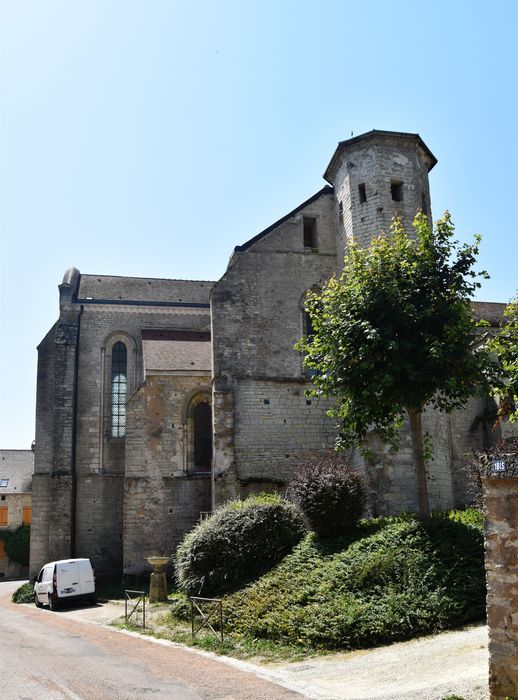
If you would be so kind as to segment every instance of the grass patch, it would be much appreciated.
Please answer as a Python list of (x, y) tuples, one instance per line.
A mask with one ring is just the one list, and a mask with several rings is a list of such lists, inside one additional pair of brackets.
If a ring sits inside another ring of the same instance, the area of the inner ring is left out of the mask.
[(150, 625), (144, 629), (140, 626), (124, 620), (115, 621), (110, 625), (123, 629), (185, 645), (222, 655), (245, 660), (255, 660), (263, 663), (283, 661), (298, 661), (315, 655), (315, 650), (308, 647), (280, 643), (272, 640), (259, 639), (240, 634), (225, 633), (223, 642), (212, 634), (201, 633), (192, 640), (191, 625), (174, 617), (171, 613), (167, 612), (150, 617), (146, 616), (146, 623)]

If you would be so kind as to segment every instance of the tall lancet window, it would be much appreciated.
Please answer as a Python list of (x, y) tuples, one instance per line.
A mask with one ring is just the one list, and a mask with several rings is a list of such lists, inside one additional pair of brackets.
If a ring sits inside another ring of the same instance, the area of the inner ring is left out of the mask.
[(122, 342), (118, 341), (113, 345), (112, 354), (111, 383), (111, 436), (115, 438), (125, 436), (126, 424), (127, 375), (127, 351), (126, 347)]
[(209, 403), (202, 401), (195, 406), (194, 411), (194, 468), (196, 472), (210, 472), (212, 459), (212, 431), (211, 408)]

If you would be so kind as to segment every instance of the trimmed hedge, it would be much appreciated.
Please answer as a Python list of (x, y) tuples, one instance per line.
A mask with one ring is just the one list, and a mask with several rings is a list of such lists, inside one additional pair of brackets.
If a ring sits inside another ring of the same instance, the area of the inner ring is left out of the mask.
[(342, 456), (328, 454), (317, 456), (311, 455), (301, 458), (295, 475), (288, 485), (287, 495), (302, 511), (310, 528), (322, 537), (332, 537), (343, 536), (355, 529), (364, 511), (366, 503), (366, 490), (362, 475), (351, 467)]
[(470, 510), (437, 515), (424, 522), (411, 514), (362, 522), (357, 531), (348, 537), (334, 540), (320, 540), (311, 533), (274, 569), (252, 584), (229, 597), (225, 605), (226, 629), (240, 635), (321, 649), (351, 649), (379, 645), (457, 626), (483, 618), (485, 610), (485, 585), (481, 515)]
[(176, 552), (176, 573), (179, 586), (185, 592), (191, 595), (215, 595), (234, 590), (263, 574), (286, 555), (298, 543), (305, 533), (302, 517), (294, 505), (275, 495), (261, 494), (248, 498), (244, 501), (232, 501), (219, 508), (212, 517), (199, 523), (183, 540)]

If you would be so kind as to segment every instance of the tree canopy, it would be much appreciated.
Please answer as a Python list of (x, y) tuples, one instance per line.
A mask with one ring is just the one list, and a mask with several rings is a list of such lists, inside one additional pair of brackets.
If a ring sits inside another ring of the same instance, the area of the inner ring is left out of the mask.
[(474, 271), (480, 238), (476, 236), (472, 244), (460, 244), (454, 240), (454, 227), (448, 212), (431, 228), (424, 214), (419, 213), (414, 220), (414, 232), (410, 235), (396, 218), (388, 234), (375, 238), (367, 249), (352, 244), (346, 254), (342, 275), (331, 278), (321, 293), (309, 293), (306, 305), (315, 332), (299, 341), (297, 347), (305, 353), (305, 365), (313, 371), (314, 394), (338, 398), (331, 414), (338, 418), (340, 426), (339, 446), (346, 447), (363, 443), (369, 430), (376, 430), (386, 442), (396, 446), (405, 410), (409, 415), (417, 479), (419, 511), (424, 515), (429, 513), (421, 420), (421, 414), (427, 404), (447, 412), (463, 406), (469, 397), (478, 391), (488, 391), (495, 383), (497, 365), (484, 343), (477, 342), (477, 323), (473, 317), (470, 299), (487, 273)]
[(504, 318), (501, 330), (489, 343), (489, 348), (497, 355), (502, 375), (505, 379), (505, 384), (499, 387), (500, 401), (499, 418), (507, 418), (513, 421), (518, 421), (518, 292), (506, 308), (504, 312)]

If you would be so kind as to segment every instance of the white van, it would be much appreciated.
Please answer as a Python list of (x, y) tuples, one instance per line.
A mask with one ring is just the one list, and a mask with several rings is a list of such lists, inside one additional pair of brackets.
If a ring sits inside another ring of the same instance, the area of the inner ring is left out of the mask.
[(48, 604), (50, 610), (55, 610), (61, 602), (68, 600), (88, 600), (94, 605), (97, 600), (95, 589), (95, 578), (93, 569), (89, 559), (73, 559), (69, 560), (61, 560), (45, 564), (38, 575), (34, 580), (34, 589), (35, 603), (38, 608)]

